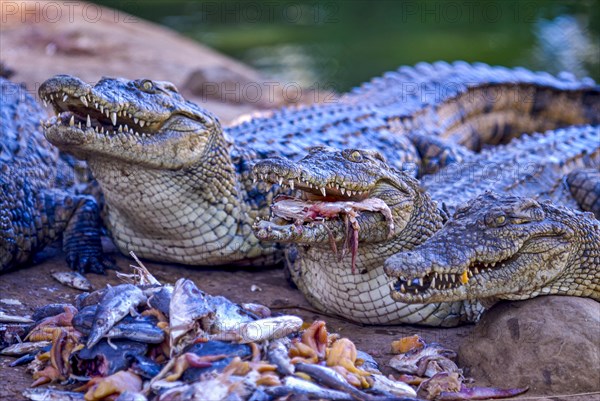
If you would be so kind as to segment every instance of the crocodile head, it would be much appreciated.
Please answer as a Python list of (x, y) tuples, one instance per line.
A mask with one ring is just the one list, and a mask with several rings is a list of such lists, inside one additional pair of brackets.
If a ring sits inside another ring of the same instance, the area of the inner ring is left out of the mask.
[(279, 158), (275, 158), (259, 161), (254, 167), (254, 173), (259, 179), (295, 190), (294, 196), (280, 196), (275, 199), (272, 208), (272, 217), (268, 220), (257, 220), (254, 226), (255, 235), (261, 240), (336, 248), (336, 244), (342, 244), (355, 252), (359, 243), (373, 243), (417, 240), (414, 236), (404, 237), (405, 229), (410, 222), (416, 222), (420, 214), (427, 221), (426, 211), (419, 209), (429, 196), (421, 190), (417, 180), (388, 166), (383, 157), (376, 151), (350, 149), (340, 150), (323, 147), (313, 147), (304, 158), (297, 162)]
[(129, 163), (153, 168), (180, 169), (198, 162), (203, 156), (208, 143), (219, 129), (218, 121), (209, 113), (183, 98), (172, 83), (159, 81), (104, 78), (92, 86), (75, 77), (64, 75), (59, 75), (45, 81), (38, 90), (43, 102), (51, 104), (56, 114), (45, 123), (45, 135), (51, 143), (81, 159), (106, 157), (114, 161), (120, 160)]
[(385, 273), (396, 280), (392, 292), (392, 297), (397, 301), (405, 303), (425, 303), (457, 301), (467, 299), (476, 299), (493, 302), (499, 299), (526, 299), (540, 294), (553, 292), (552, 288), (568, 268), (579, 249), (576, 232), (569, 221), (576, 218), (575, 213), (527, 198), (499, 195), (487, 192), (472, 200), (457, 210), (454, 216), (432, 238), (410, 251), (396, 254), (385, 262)]

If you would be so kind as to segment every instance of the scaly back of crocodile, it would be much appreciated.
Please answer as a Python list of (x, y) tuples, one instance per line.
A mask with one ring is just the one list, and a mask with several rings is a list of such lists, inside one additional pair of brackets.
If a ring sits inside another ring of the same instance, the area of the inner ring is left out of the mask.
[(399, 144), (395, 134), (417, 131), (441, 137), (477, 150), (484, 144), (506, 143), (523, 133), (541, 132), (563, 126), (578, 124), (594, 124), (600, 122), (600, 88), (590, 79), (576, 80), (572, 74), (564, 73), (556, 77), (544, 72), (534, 72), (521, 68), (512, 69), (478, 64), (437, 62), (433, 64), (421, 63), (413, 67), (403, 67), (364, 84), (330, 104), (285, 108), (265, 117), (256, 118), (226, 129), (237, 145), (253, 149), (263, 157), (282, 156), (296, 161), (305, 154), (307, 147), (322, 145), (340, 148), (371, 148), (381, 151), (393, 166), (398, 167), (398, 161), (404, 160), (394, 148)]
[(541, 200), (548, 200), (556, 204), (578, 209), (580, 208), (570, 191), (565, 179), (568, 174), (575, 170), (585, 168), (600, 169), (600, 126), (595, 126), (571, 127), (557, 130), (547, 134), (536, 134), (515, 139), (509, 144), (486, 150), (469, 158), (462, 163), (446, 167), (436, 174), (421, 178), (422, 186), (429, 192), (433, 199), (443, 203), (451, 214), (461, 204), (488, 190)]

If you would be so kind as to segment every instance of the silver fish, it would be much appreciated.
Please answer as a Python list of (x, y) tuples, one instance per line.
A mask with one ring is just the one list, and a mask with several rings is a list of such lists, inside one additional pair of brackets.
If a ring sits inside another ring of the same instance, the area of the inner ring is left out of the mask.
[(380, 374), (373, 374), (369, 377), (374, 380), (371, 389), (385, 393), (389, 393), (398, 396), (416, 397), (417, 395), (416, 391), (412, 387), (406, 383), (399, 381), (392, 380)]
[(240, 325), (238, 334), (240, 343), (260, 342), (267, 340), (282, 338), (299, 330), (303, 324), (303, 320), (297, 316), (289, 315), (282, 316), (274, 317), (254, 321)]
[(11, 345), (5, 348), (0, 351), (0, 355), (11, 356), (19, 356), (27, 354), (38, 351), (46, 347), (52, 343), (49, 341), (40, 341), (38, 342), (24, 342)]
[(208, 302), (204, 293), (198, 289), (191, 280), (182, 278), (177, 281), (173, 290), (169, 307), (170, 333), (170, 338), (171, 352), (176, 354), (178, 347), (178, 342), (199, 322), (198, 329), (207, 332), (213, 322), (215, 313), (213, 308)]
[(119, 321), (129, 313), (135, 314), (136, 307), (148, 300), (140, 288), (130, 284), (123, 284), (117, 286), (108, 288), (101, 300), (86, 344), (87, 348), (91, 348)]
[(60, 283), (72, 288), (85, 291), (89, 291), (93, 290), (93, 287), (89, 280), (81, 274), (73, 271), (67, 272), (56, 272), (51, 274), (52, 277)]
[(254, 321), (255, 319), (239, 305), (222, 296), (217, 296), (205, 295), (206, 299), (209, 305), (215, 312), (214, 320), (209, 331), (214, 334), (238, 329), (242, 324)]
[(153, 344), (158, 344), (165, 340), (165, 332), (159, 328), (147, 322), (134, 322), (132, 323), (120, 323), (111, 328), (106, 334), (105, 337), (113, 339), (124, 339)]
[(290, 343), (289, 339), (285, 338), (275, 340), (270, 343), (267, 349), (267, 357), (269, 362), (277, 366), (277, 371), (281, 374), (285, 376), (290, 376), (294, 374), (295, 368), (291, 361), (289, 357), (289, 350), (284, 342)]
[(84, 393), (77, 392), (63, 391), (55, 390), (47, 388), (28, 388), (23, 391), (22, 395), (26, 398), (33, 401), (84, 401)]
[(334, 401), (352, 401), (357, 400), (351, 395), (341, 391), (324, 388), (314, 383), (292, 376), (288, 376), (283, 380), (284, 385), (269, 388), (265, 388), (265, 392), (275, 398), (282, 397), (292, 394), (301, 394), (305, 395), (311, 399), (322, 399)]

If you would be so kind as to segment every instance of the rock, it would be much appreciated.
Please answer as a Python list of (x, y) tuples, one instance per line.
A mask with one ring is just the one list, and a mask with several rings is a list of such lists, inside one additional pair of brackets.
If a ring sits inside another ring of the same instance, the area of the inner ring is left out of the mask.
[(473, 377), (480, 386), (485, 384), (504, 388), (530, 386), (530, 394), (570, 394), (597, 391), (600, 387), (600, 304), (592, 299), (561, 296), (547, 296), (519, 302), (509, 302), (498, 304), (485, 314), (470, 336), (465, 338), (459, 348), (459, 365), (465, 369), (465, 375)]

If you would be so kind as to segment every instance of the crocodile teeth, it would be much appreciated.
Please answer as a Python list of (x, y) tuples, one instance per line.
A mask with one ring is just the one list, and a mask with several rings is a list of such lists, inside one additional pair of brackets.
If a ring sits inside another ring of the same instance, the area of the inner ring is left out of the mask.
[(135, 124), (138, 124), (139, 123), (139, 119), (134, 117), (133, 119)]
[(346, 194), (349, 198), (350, 197), (353, 195), (353, 191), (349, 190), (348, 190)]
[(75, 122), (74, 117), (74, 115), (72, 115), (70, 120), (69, 123), (70, 126), (74, 126)]
[(78, 124), (78, 128), (81, 129), (82, 129), (82, 125), (80, 121)]
[(44, 99), (43, 102), (44, 106), (47, 107), (48, 105), (47, 101)]
[(99, 126), (96, 126), (95, 129), (96, 132), (99, 133)]
[(115, 125), (116, 127), (117, 121), (117, 114), (116, 112), (112, 112), (110, 115), (111, 121), (114, 127)]
[(289, 180), (289, 185), (292, 190), (294, 190), (294, 182), (293, 180)]
[(456, 277), (453, 273), (452, 275), (451, 273), (450, 278), (453, 283), (456, 282)]
[(68, 100), (68, 95), (66, 94), (65, 93), (62, 100), (64, 101), (62, 102), (66, 102), (67, 98)]
[(340, 191), (343, 196), (345, 193), (345, 188), (344, 187), (340, 187)]
[(144, 120), (140, 120), (139, 123), (140, 127), (144, 127), (144, 126), (146, 122)]
[(433, 278), (432, 278), (431, 282), (430, 287), (435, 288), (436, 281), (435, 277)]
[[(129, 132), (130, 134), (134, 134), (134, 130), (131, 128), (130, 127)], [(139, 133), (135, 132), (135, 135), (139, 136)]]
[(97, 109), (99, 109), (99, 103), (95, 102), (94, 103), (94, 107)]
[(404, 284), (401, 284), (400, 288), (400, 292), (404, 293), (406, 292), (406, 288), (405, 288)]
[(479, 274), (479, 270), (475, 267), (473, 269), (473, 273), (475, 274)]
[(118, 132), (123, 132), (123, 126), (121, 125), (119, 125), (118, 130)]
[(85, 96), (81, 96), (80, 99), (80, 101), (85, 105), (83, 106), (88, 107), (88, 102)]
[(283, 183), (283, 177), (279, 177), (278, 180), (279, 185), (281, 186)]
[(326, 189), (325, 187), (321, 187), (320, 190), (320, 191), (322, 194), (324, 198), (326, 195)]
[(86, 127), (89, 127), (87, 128), (91, 127), (91, 121), (89, 113), (87, 116)]

